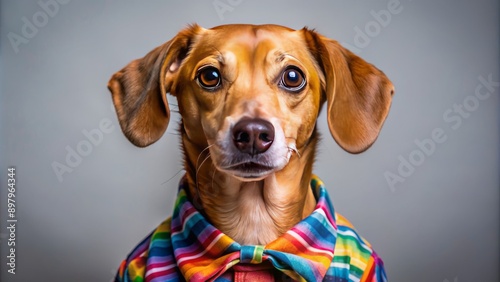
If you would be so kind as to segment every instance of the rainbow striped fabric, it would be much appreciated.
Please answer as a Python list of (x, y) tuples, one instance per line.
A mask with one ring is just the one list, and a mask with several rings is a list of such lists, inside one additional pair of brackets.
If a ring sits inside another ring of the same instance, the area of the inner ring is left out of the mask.
[(243, 281), (246, 273), (254, 273), (254, 280), (284, 280), (352, 282), (356, 281), (377, 282), (387, 281), (382, 261), (363, 238), (359, 236), (350, 223), (343, 217), (335, 212), (322, 182), (315, 175), (311, 181), (317, 201), (316, 207), (312, 214), (304, 219), (278, 239), (264, 246), (242, 246), (210, 224), (196, 209), (189, 200), (186, 191), (186, 183), (184, 178), (181, 182), (173, 216), (165, 221), (139, 244), (122, 263), (118, 271), (115, 281), (147, 282), (172, 281)]

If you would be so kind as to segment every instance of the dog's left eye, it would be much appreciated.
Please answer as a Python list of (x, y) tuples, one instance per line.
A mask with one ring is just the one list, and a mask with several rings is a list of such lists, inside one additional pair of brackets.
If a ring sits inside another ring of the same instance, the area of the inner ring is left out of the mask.
[(209, 66), (209, 67), (202, 68), (198, 73), (197, 78), (199, 85), (208, 90), (213, 90), (219, 86), (221, 82), (221, 76), (219, 71), (217, 68)]
[(306, 81), (302, 72), (296, 67), (289, 67), (283, 72), (282, 77), (280, 83), (281, 86), (288, 90), (293, 92), (297, 92), (303, 89), (304, 86)]

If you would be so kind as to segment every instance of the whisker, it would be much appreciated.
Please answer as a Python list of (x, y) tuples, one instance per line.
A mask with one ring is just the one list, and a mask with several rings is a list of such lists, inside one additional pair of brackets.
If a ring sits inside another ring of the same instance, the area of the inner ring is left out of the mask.
[(199, 167), (198, 166), (195, 174), (196, 186), (197, 191), (199, 187), (198, 175), (199, 171), (205, 162), (207, 160), (211, 157), (210, 152), (207, 156), (202, 162)]
[(199, 188), (198, 173), (200, 169), (204, 163), (209, 157), (210, 159), (210, 151), (208, 154), (205, 158), (200, 165), (198, 165), (201, 157), (203, 153), (209, 149), (209, 148), (214, 145), (212, 144), (203, 149), (200, 153), (197, 159), (196, 164), (195, 181), (195, 185), (196, 197), (200, 198), (199, 197)]
[(287, 149), (292, 152), (295, 152), (297, 155), (299, 159), (301, 156), (301, 155), (297, 148), (294, 147), (296, 146), (287, 146)]
[(206, 148), (201, 151), (197, 159), (196, 163), (196, 167), (198, 170), (198, 165), (201, 155), (212, 146), (215, 144), (213, 144), (206, 147)]
[(168, 183), (170, 181), (175, 177), (181, 172), (185, 169), (180, 169), (180, 170), (167, 180), (161, 183), (161, 185)]
[(211, 156), (211, 154), (209, 153), (202, 162), (198, 168), (197, 166), (196, 175), (197, 176), (199, 171), (207, 159), (208, 160)]
[(216, 171), (217, 171), (214, 164), (212, 163), (211, 167), (214, 167), (211, 181), (212, 190), (214, 190), (214, 180)]

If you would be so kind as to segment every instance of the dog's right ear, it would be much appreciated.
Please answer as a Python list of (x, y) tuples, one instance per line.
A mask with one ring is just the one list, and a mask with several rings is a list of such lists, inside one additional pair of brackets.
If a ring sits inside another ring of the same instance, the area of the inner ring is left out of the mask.
[(156, 48), (140, 59), (136, 59), (112, 76), (108, 84), (122, 130), (128, 139), (137, 146), (144, 147), (156, 142), (163, 134), (167, 128), (170, 116), (170, 112), (166, 96), (176, 78), (183, 59), (187, 56), (191, 44), (195, 36), (202, 28), (196, 25), (192, 25), (182, 31), (171, 40)]
[(378, 136), (389, 110), (394, 92), (394, 86), (384, 73), (374, 66), (343, 47), (336, 41), (327, 38), (311, 30), (302, 29), (307, 44), (318, 63), (324, 75), (323, 88), (324, 97), (327, 101), (327, 118), (330, 131), (336, 142), (346, 151), (352, 153), (359, 153), (364, 151), (372, 145)]

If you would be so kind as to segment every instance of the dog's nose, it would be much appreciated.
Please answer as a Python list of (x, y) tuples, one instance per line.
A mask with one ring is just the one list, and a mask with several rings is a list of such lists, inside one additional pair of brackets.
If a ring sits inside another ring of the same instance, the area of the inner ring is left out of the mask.
[(273, 142), (274, 138), (274, 129), (273, 125), (269, 122), (262, 119), (243, 119), (236, 123), (232, 130), (233, 140), (235, 145), (241, 152), (251, 154), (249, 155), (254, 155), (266, 152), (269, 148)]

